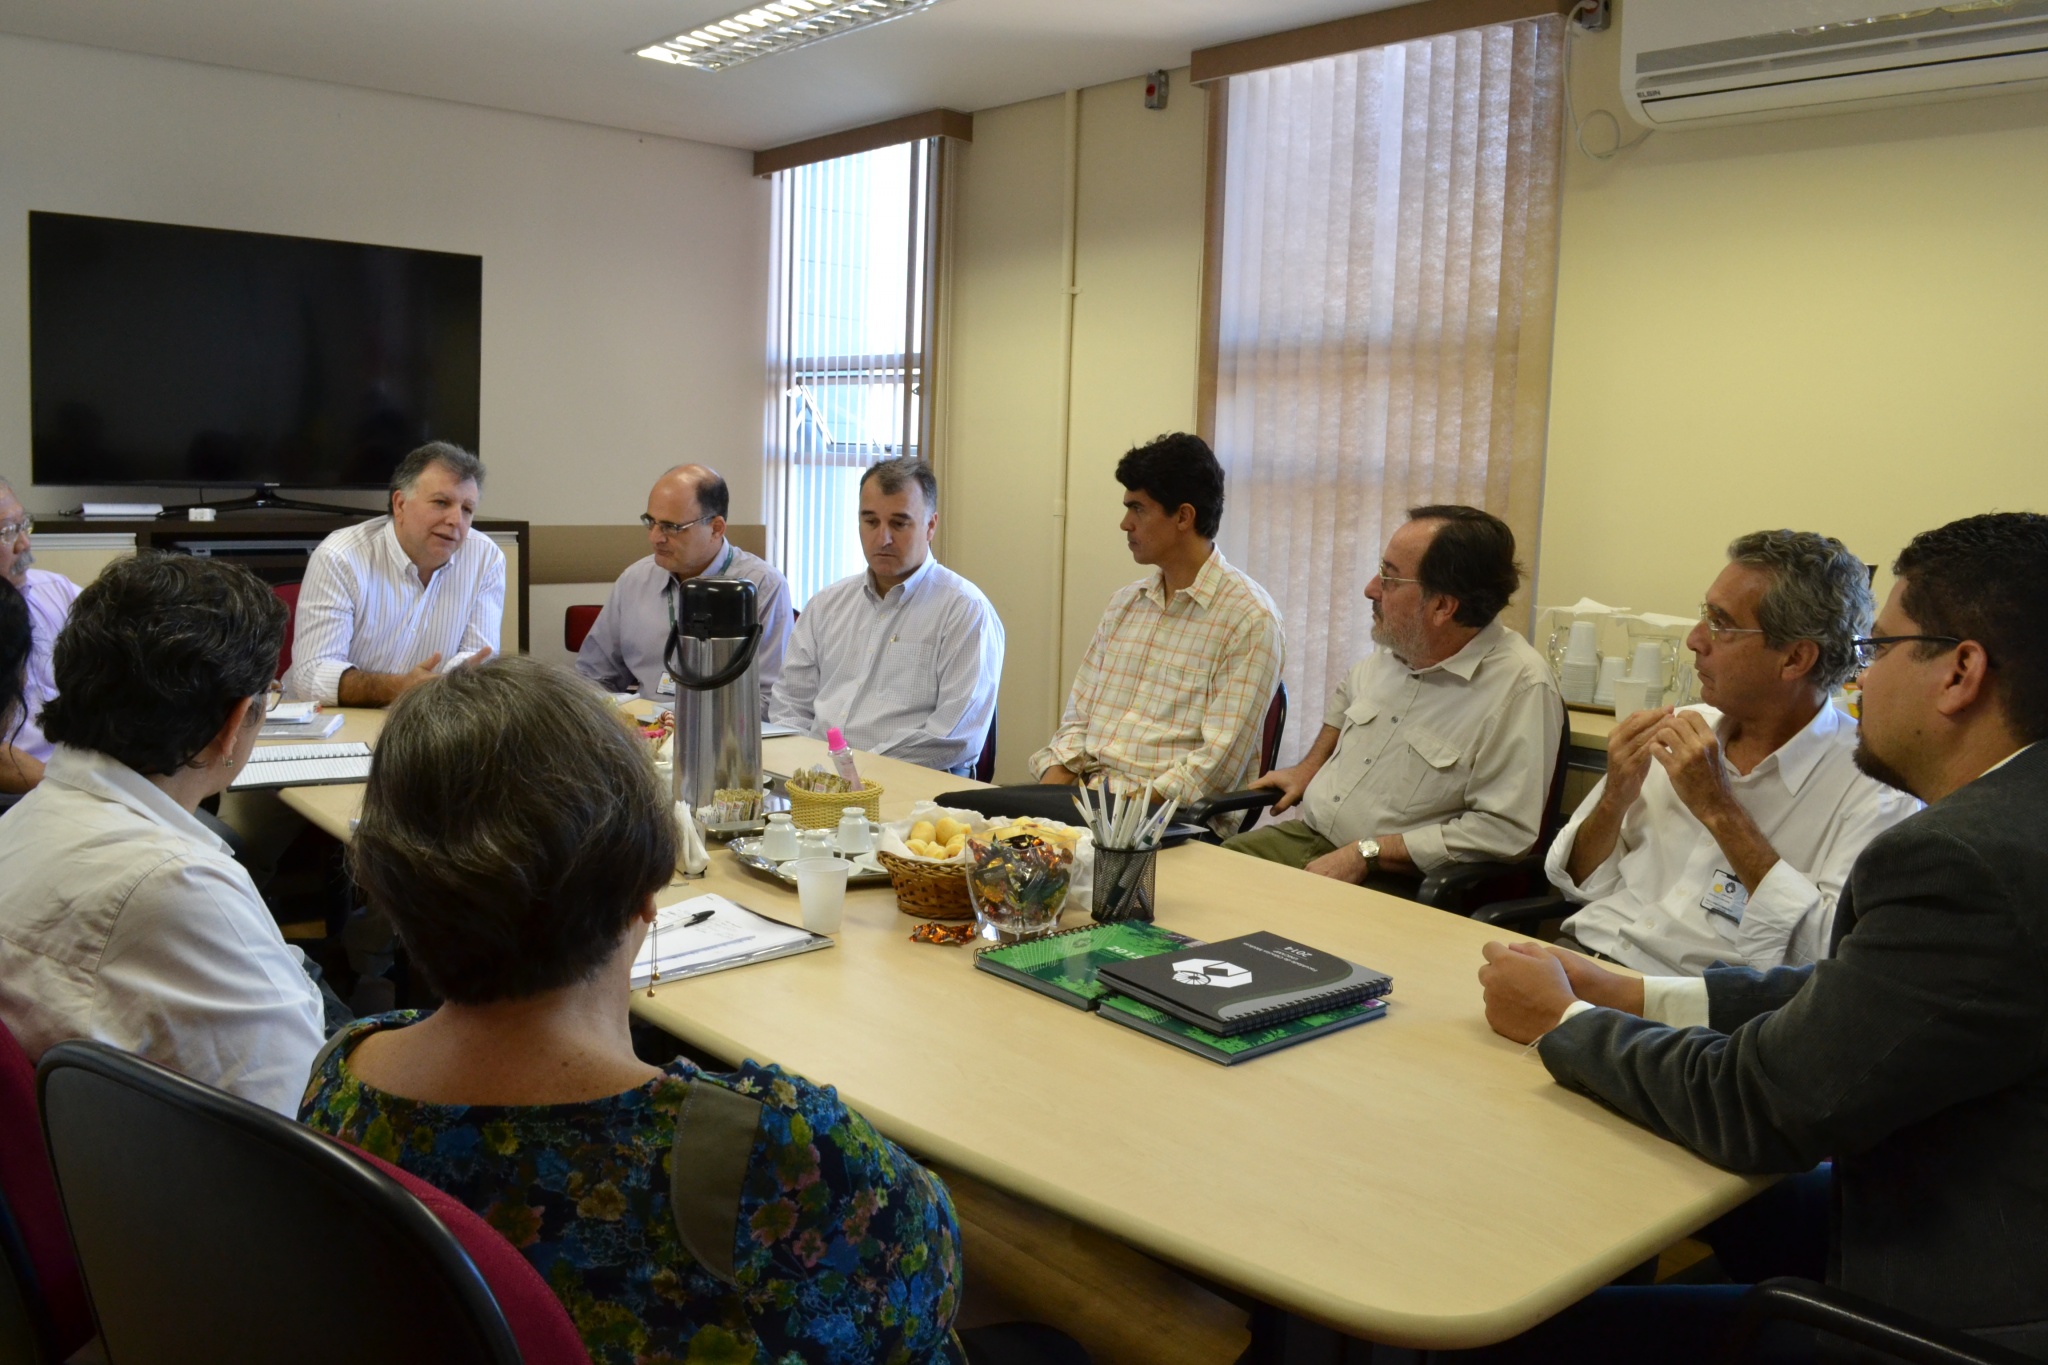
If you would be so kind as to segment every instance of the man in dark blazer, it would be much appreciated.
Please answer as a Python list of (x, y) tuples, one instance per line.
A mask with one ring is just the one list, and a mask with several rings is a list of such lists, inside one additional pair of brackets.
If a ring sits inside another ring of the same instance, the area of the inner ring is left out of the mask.
[(1488, 944), (1481, 976), (1489, 1024), (1514, 1041), (1535, 1041), (1551, 1075), (1722, 1167), (1747, 1174), (1801, 1173), (1832, 1157), (1835, 1189), (1828, 1281), (1874, 1301), (2048, 1359), (2048, 746), (2035, 743), (2048, 734), (2048, 516), (2000, 513), (1966, 519), (1917, 536), (1893, 566), (1897, 581), (1869, 639), (1859, 642), (1863, 716), (1857, 761), (1869, 774), (1922, 798), (1928, 808), (1873, 840), (1855, 864), (1839, 905), (1830, 960), (1782, 970), (1711, 969), (1696, 985), (1613, 974), (1582, 957), (1528, 944)]

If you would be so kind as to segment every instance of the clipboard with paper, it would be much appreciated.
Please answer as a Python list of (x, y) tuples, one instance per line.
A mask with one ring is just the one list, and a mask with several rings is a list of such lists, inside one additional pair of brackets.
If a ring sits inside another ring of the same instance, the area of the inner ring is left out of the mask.
[(632, 964), (631, 987), (637, 990), (649, 986), (657, 971), (663, 983), (833, 946), (832, 938), (762, 916), (718, 894), (708, 894), (658, 908), (657, 917)]

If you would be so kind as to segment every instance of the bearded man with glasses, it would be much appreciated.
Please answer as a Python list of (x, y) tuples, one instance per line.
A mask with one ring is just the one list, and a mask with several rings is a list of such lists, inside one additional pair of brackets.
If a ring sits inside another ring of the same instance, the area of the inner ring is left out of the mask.
[(1826, 953), (1837, 900), (1855, 859), (1874, 837), (1914, 813), (1919, 803), (1857, 771), (1857, 724), (1829, 704), (1830, 693), (1856, 671), (1853, 642), (1872, 619), (1868, 568), (1837, 540), (1812, 533), (1777, 530), (1747, 534), (1729, 546), (1729, 562), (1711, 586), (1687, 645), (1694, 652), (1704, 706), (1644, 710), (1622, 720), (1609, 738), (1608, 775), (1587, 797), (1552, 846), (1545, 867), (1551, 882), (1582, 907), (1564, 925), (1563, 945), (1655, 975), (1694, 977), (1720, 963), (1765, 969), (1813, 962)]
[(683, 580), (699, 577), (744, 578), (754, 584), (757, 618), (763, 631), (757, 653), (763, 716), (781, 671), (794, 619), (786, 580), (771, 564), (725, 540), (729, 493), (726, 481), (714, 470), (701, 465), (681, 465), (666, 471), (655, 483), (640, 521), (647, 532), (652, 553), (628, 567), (619, 577), (579, 651), (575, 665), (579, 673), (611, 691), (636, 688), (642, 697), (672, 707), (677, 687), (666, 671), (665, 651)]

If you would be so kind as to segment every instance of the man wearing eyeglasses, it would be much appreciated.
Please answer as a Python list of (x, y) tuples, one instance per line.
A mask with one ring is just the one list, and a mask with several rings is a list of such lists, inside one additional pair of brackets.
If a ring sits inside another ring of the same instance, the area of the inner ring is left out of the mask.
[(1695, 976), (1721, 962), (1764, 969), (1812, 962), (1825, 955), (1837, 899), (1853, 862), (1872, 838), (1914, 813), (1919, 803), (1856, 770), (1856, 724), (1828, 703), (1832, 691), (1856, 671), (1852, 641), (1868, 627), (1872, 609), (1867, 567), (1837, 540), (1806, 532), (1775, 530), (1745, 535), (1729, 546), (1729, 561), (1710, 587), (1687, 645), (1694, 653), (1704, 706), (1644, 710), (1621, 720), (1610, 737), (1608, 771), (1555, 840), (1545, 866), (1551, 881), (1582, 907), (1564, 925), (1565, 944), (1652, 974)]
[(34, 561), (31, 545), (33, 521), (6, 480), (0, 477), (0, 572), (22, 595), (31, 617), (32, 645), (23, 680), (22, 701), (12, 733), (0, 734), (0, 793), (16, 794), (28, 791), (39, 782), (53, 747), (45, 738), (36, 720), (43, 706), (56, 695), (52, 660), (55, 642), (81, 589), (62, 575), (31, 567)]
[[(1782, 1218), (1764, 1245), (1793, 1245), (1792, 1233), (1814, 1232), (1815, 1265), (1759, 1265), (1748, 1276), (1796, 1272), (1939, 1326), (1965, 1330), (2026, 1357), (2048, 1358), (2048, 1265), (2040, 1230), (2048, 1225), (2048, 990), (2048, 746), (2048, 570), (2048, 517), (2030, 512), (1971, 517), (1916, 536), (1894, 563), (1895, 582), (1871, 636), (1854, 641), (1864, 713), (1854, 759), (1864, 772), (1929, 804), (1867, 845), (1840, 895), (1830, 955), (1818, 963), (1771, 971), (1724, 967), (1696, 979), (1633, 978), (1536, 944), (1487, 943), (1481, 976), (1488, 1024), (1514, 1042), (1534, 1042), (1554, 1078), (1730, 1171), (1766, 1175), (1806, 1172), (1830, 1156), (1833, 1166), (1778, 1187), (1820, 1184), (1807, 1227)], [(1630, 1344), (1646, 1359), (1660, 1357), (1650, 1311), (1667, 1305), (1673, 1334), (1713, 1330), (1699, 1292), (1665, 1287), (1601, 1292), (1510, 1346), (1498, 1359), (1590, 1359), (1582, 1345), (1627, 1320)]]
[(642, 697), (672, 707), (677, 688), (666, 667), (665, 648), (679, 601), (679, 583), (695, 577), (743, 578), (755, 584), (756, 614), (762, 633), (757, 655), (763, 717), (782, 669), (793, 620), (787, 581), (771, 564), (725, 540), (730, 490), (717, 471), (695, 464), (668, 469), (653, 486), (640, 522), (646, 528), (652, 553), (628, 567), (619, 577), (579, 651), (575, 667), (584, 676), (615, 692), (636, 687)]
[(1299, 764), (1266, 774), (1252, 785), (1279, 789), (1276, 813), (1300, 803), (1303, 818), (1237, 834), (1224, 846), (1344, 881), (1411, 893), (1421, 876), (1449, 863), (1519, 858), (1535, 845), (1563, 728), (1563, 707), (1551, 669), (1529, 643), (1496, 619), (1522, 580), (1512, 530), (1492, 514), (1462, 505), (1414, 507), (1386, 544), (1378, 574), (1366, 585), (1378, 650), (1353, 667), (1333, 697), (1312, 749)]

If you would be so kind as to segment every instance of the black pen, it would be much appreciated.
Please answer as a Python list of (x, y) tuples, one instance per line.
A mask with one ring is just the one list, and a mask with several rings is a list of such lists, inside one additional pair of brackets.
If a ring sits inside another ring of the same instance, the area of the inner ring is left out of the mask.
[(686, 928), (694, 926), (713, 917), (716, 911), (712, 909), (706, 909), (692, 914), (684, 923), (682, 927)]

